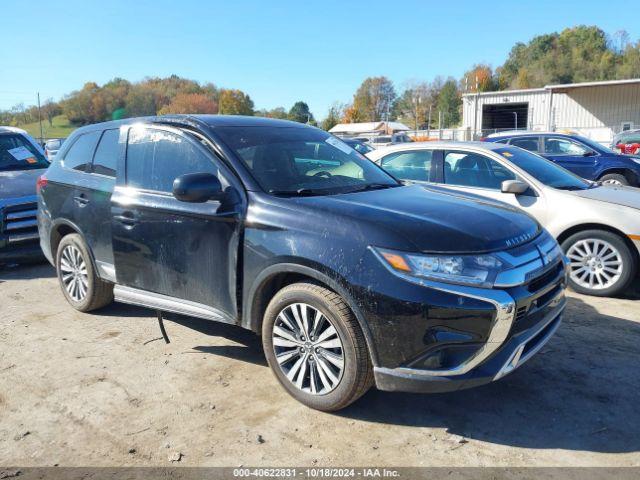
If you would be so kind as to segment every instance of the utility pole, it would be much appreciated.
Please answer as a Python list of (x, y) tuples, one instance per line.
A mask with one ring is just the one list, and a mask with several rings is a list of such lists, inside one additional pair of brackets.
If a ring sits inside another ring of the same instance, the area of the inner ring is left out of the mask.
[(432, 106), (430, 103), (429, 108), (428, 119), (427, 132), (427, 136), (430, 136), (430, 129), (432, 113)]
[(40, 142), (42, 145), (43, 141), (43, 130), (41, 114), (40, 95), (38, 91), (37, 94), (38, 114), (39, 125), (40, 129)]

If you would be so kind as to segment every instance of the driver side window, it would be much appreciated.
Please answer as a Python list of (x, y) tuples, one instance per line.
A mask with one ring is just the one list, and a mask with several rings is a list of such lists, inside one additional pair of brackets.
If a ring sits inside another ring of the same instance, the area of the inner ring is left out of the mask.
[(516, 180), (517, 176), (497, 161), (479, 154), (464, 152), (446, 151), (444, 158), (444, 184), (478, 188), (501, 190), (501, 183), (506, 180)]
[(562, 138), (545, 138), (545, 153), (553, 155), (571, 155), (580, 156), (590, 151), (588, 149), (576, 142)]

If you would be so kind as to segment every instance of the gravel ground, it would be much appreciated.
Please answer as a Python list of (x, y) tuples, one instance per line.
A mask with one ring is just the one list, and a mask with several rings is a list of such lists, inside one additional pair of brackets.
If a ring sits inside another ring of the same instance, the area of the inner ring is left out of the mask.
[(267, 367), (258, 337), (239, 328), (172, 315), (166, 325), (172, 342), (166, 346), (161, 339), (153, 311), (116, 304), (94, 314), (76, 313), (64, 300), (50, 265), (0, 269), (0, 465), (39, 466), (176, 466), (339, 466), (640, 466), (640, 287), (626, 299), (602, 299), (571, 294), (563, 324), (549, 344), (520, 370), (494, 384), (453, 394), (418, 395), (372, 391), (338, 415), (309, 410), (285, 394)]

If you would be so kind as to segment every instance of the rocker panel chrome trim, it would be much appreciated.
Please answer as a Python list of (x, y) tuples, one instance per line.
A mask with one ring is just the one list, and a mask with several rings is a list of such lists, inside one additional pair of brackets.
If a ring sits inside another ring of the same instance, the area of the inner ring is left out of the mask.
[(235, 320), (230, 318), (220, 311), (212, 307), (194, 302), (184, 300), (169, 296), (120, 285), (114, 286), (114, 299), (119, 302), (140, 306), (163, 311), (233, 324), (237, 323)]

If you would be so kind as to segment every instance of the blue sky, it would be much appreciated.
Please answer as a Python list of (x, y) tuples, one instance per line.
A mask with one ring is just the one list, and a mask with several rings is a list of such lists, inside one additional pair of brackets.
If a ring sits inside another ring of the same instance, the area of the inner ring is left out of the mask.
[(399, 89), (411, 80), (429, 80), (438, 75), (460, 77), (473, 63), (484, 62), (500, 66), (516, 41), (527, 41), (534, 36), (581, 24), (596, 25), (611, 34), (624, 28), (634, 41), (640, 38), (640, 23), (637, 17), (637, 0), (617, 1), (475, 1), (328, 1), (300, 0), (294, 1), (118, 0), (3, 0), (0, 57), (0, 108), (7, 108), (19, 102), (35, 104), (35, 92), (40, 91), (41, 97), (57, 99), (91, 80), (101, 84), (117, 76), (133, 81), (149, 76), (166, 76), (174, 74), (224, 87), (240, 88), (251, 96), (257, 108), (290, 107), (296, 100), (306, 100), (315, 116), (322, 119), (333, 101), (348, 102), (361, 81), (368, 76), (387, 75)]

